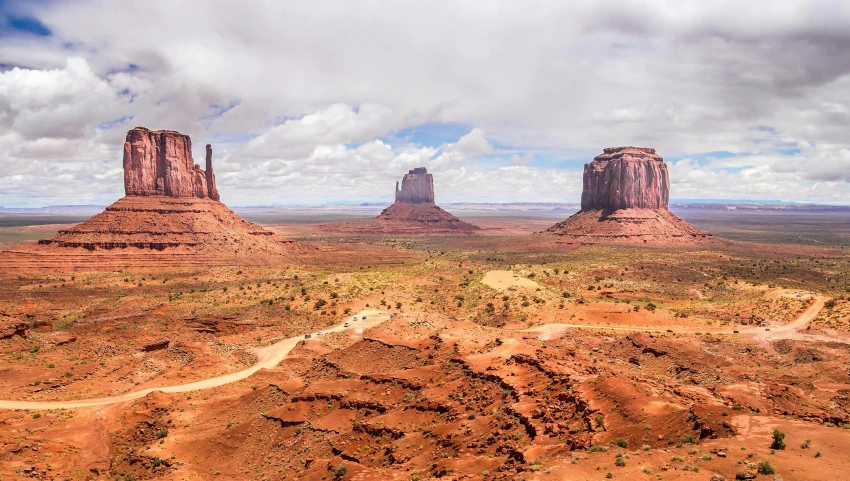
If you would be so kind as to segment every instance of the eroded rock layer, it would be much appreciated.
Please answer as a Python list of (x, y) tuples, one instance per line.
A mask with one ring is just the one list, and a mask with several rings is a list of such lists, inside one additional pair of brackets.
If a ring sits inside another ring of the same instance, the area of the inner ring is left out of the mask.
[(285, 244), (272, 233), (251, 222), (242, 219), (220, 202), (209, 199), (178, 199), (162, 196), (126, 196), (108, 207), (103, 212), (72, 228), (61, 231), (51, 239), (41, 240), (38, 244), (57, 247), (72, 247), (94, 250), (124, 248), (134, 248), (163, 250), (169, 248), (189, 248), (193, 250), (220, 250), (222, 256), (239, 251), (273, 251)]
[(425, 203), (413, 204), (396, 202), (381, 212), (377, 219), (392, 224), (406, 224), (419, 226), (426, 230), (445, 230), (474, 231), (479, 229), (479, 227), (461, 220), (433, 203)]
[(193, 161), (191, 140), (189, 136), (168, 130), (152, 131), (143, 127), (136, 127), (127, 133), (123, 155), (125, 194), (136, 196), (166, 196), (178, 198), (208, 198), (219, 200), (212, 168), (212, 155), (211, 146), (207, 144), (206, 163), (207, 172), (203, 170)]
[(585, 165), (583, 178), (582, 207), (578, 213), (551, 227), (546, 232), (584, 242), (611, 240), (654, 242), (694, 242), (708, 237), (668, 210), (670, 181), (667, 166), (653, 148), (637, 147), (608, 147), (590, 163)]

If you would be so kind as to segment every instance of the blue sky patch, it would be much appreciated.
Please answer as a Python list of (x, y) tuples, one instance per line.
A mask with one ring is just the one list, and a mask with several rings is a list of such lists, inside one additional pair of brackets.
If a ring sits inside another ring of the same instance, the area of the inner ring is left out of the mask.
[(237, 106), (241, 102), (238, 100), (232, 100), (225, 105), (213, 104), (209, 104), (209, 112), (202, 117), (198, 119), (201, 124), (205, 129), (209, 129), (213, 122), (220, 117)]
[(0, 27), (0, 35), (31, 35), (45, 37), (52, 36), (52, 31), (37, 18), (28, 16), (20, 16), (8, 13), (0, 13), (3, 17)]
[(378, 139), (384, 142), (394, 146), (398, 144), (415, 144), (430, 147), (438, 147), (444, 144), (457, 142), (460, 137), (469, 133), (472, 129), (470, 126), (456, 123), (426, 123), (420, 125), (409, 127), (392, 132)]
[(127, 116), (123, 116), (119, 118), (113, 120), (100, 123), (97, 127), (97, 129), (102, 130), (109, 130), (118, 126), (122, 124), (127, 121), (132, 120), (134, 116), (129, 115)]

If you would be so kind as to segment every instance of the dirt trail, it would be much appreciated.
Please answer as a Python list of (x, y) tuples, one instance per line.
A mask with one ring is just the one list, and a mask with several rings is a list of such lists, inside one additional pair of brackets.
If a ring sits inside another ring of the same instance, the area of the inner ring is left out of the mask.
[[(523, 330), (520, 332), (539, 332), (543, 335), (550, 337), (563, 330), (571, 328), (578, 329), (594, 329), (639, 332), (669, 332), (687, 334), (705, 333), (709, 332), (713, 334), (736, 334), (735, 329), (712, 330), (708, 329), (684, 328), (673, 326), (666, 328), (631, 326), (618, 326), (583, 324), (550, 323)], [(793, 336), (797, 330), (805, 328), (815, 318), (823, 308), (827, 297), (817, 296), (812, 304), (795, 320), (787, 324), (768, 328), (771, 331), (766, 331), (764, 327), (743, 328), (736, 331), (741, 334), (750, 334), (762, 339), (778, 339)]]
[[(269, 369), (278, 365), (303, 337), (303, 335), (283, 340), (273, 345), (257, 350), (258, 362), (248, 369), (191, 383), (161, 387), (154, 387), (110, 397), (85, 400), (46, 402), (24, 401), (0, 401), (0, 409), (72, 409), (107, 405), (141, 398), (154, 391), (173, 393), (187, 392), (213, 388), (232, 383), (247, 378), (261, 369)], [(551, 323), (523, 330), (519, 332), (539, 332), (544, 338), (553, 338), (566, 329), (593, 329), (638, 332), (670, 332), (688, 334), (694, 334), (698, 332), (710, 332), (714, 334), (734, 334), (734, 329), (712, 330), (689, 328), (657, 328), (630, 326), (607, 326), (584, 324)], [(753, 335), (763, 340), (795, 336), (798, 329), (803, 328), (816, 317), (824, 306), (826, 298), (822, 296), (817, 296), (814, 303), (805, 310), (797, 319), (785, 325), (772, 327), (770, 332), (761, 327), (740, 329), (739, 333)], [(388, 319), (389, 315), (385, 312), (370, 310), (357, 313), (358, 320), (364, 315), (369, 316), (367, 321), (355, 321), (349, 329), (363, 329), (376, 326)], [(342, 323), (323, 332), (338, 332), (346, 329)]]
[[(239, 371), (186, 384), (158, 387), (153, 387), (131, 392), (116, 396), (84, 400), (39, 402), (35, 401), (6, 401), (0, 400), (0, 409), (73, 409), (100, 406), (135, 400), (157, 391), (168, 393), (180, 393), (208, 389), (232, 383), (247, 378), (262, 369), (271, 369), (278, 365), (303, 338), (303, 334), (286, 339), (267, 347), (257, 349), (258, 362), (249, 368)], [(344, 327), (344, 322), (323, 331), (325, 333), (338, 332), (348, 329), (366, 329), (376, 326), (389, 319), (389, 315), (383, 311), (373, 310), (364, 310), (354, 315), (360, 320), (351, 322), (351, 327)], [(362, 320), (363, 315), (367, 315), (367, 321)]]

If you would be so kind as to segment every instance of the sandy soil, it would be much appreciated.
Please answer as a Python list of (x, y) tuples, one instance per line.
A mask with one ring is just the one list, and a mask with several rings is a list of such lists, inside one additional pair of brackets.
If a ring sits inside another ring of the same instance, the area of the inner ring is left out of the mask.
[(496, 270), (487, 272), (481, 280), (482, 283), (500, 291), (515, 288), (534, 289), (540, 286), (539, 284), (530, 279), (522, 277), (519, 274), (509, 271)]
[[(848, 463), (850, 412), (848, 259), (842, 247), (716, 241), (695, 246), (564, 245), (532, 233), (539, 224), (512, 219), (482, 223), (482, 235), (330, 234), (310, 225), (274, 227), (306, 248), (296, 253), (245, 262), (166, 250), (153, 255), (139, 251), (86, 255), (31, 252), (20, 246), (0, 255), (0, 396), (10, 401), (0, 412), (0, 479), (251, 479), (346, 480), (483, 479), (517, 480), (573, 479), (706, 480), (717, 474), (731, 480), (750, 464), (768, 463), (783, 480), (842, 479)], [(785, 449), (770, 448), (774, 429), (784, 434)], [(368, 316), (345, 329), (341, 321)], [(325, 332), (304, 342), (304, 333)]]

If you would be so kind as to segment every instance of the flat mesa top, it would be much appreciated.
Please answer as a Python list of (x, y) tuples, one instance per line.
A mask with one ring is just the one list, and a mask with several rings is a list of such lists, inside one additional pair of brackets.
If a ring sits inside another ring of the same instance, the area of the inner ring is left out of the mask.
[(134, 128), (129, 132), (136, 131), (140, 131), (149, 132), (155, 134), (173, 134), (188, 137), (188, 135), (182, 134), (179, 132), (171, 130), (153, 130), (142, 126), (138, 126)]
[(630, 151), (641, 152), (649, 154), (657, 154), (654, 148), (645, 147), (625, 146), (619, 147), (609, 147), (602, 149), (605, 154), (619, 153), (617, 152)]
[(656, 152), (654, 148), (644, 147), (624, 146), (622, 147), (612, 147), (604, 148), (602, 153), (594, 158), (594, 162), (599, 163), (606, 163), (615, 160), (621, 160), (641, 162), (648, 161), (663, 162), (663, 159)]

